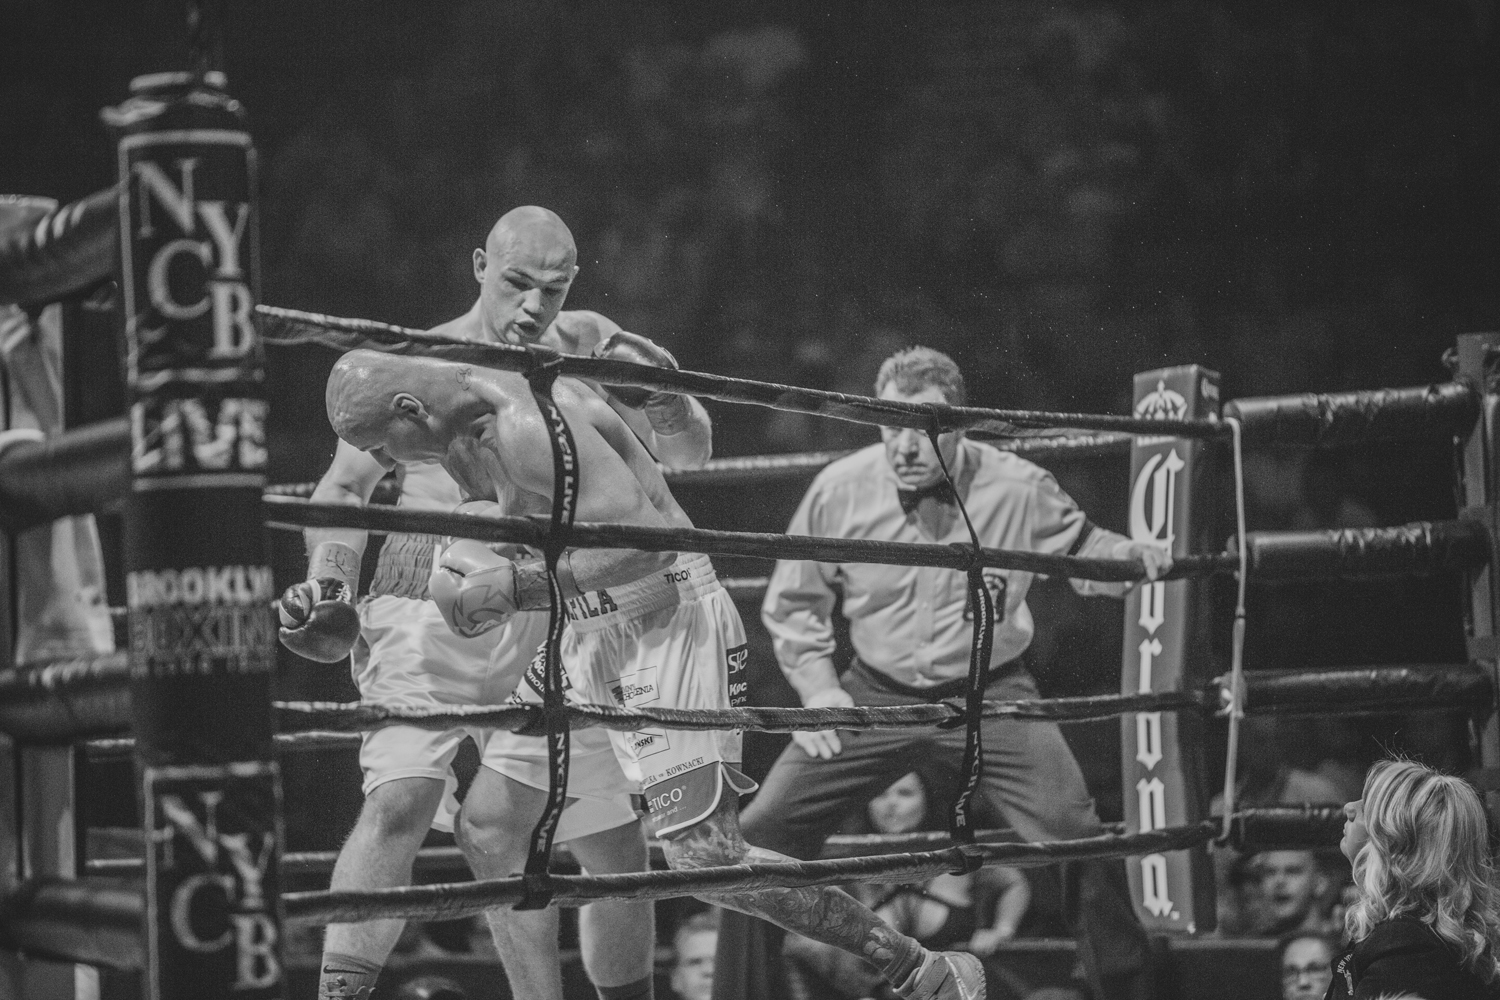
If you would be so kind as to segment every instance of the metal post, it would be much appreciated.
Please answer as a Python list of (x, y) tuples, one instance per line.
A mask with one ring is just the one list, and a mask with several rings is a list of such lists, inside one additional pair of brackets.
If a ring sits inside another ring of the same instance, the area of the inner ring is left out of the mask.
[[(1122, 717), (1123, 778), (1126, 827), (1131, 833), (1200, 822), (1206, 813), (1203, 753), (1205, 726), (1194, 713), (1141, 713)], [(1148, 583), (1134, 590), (1126, 601), (1122, 693), (1172, 692), (1201, 684), (1211, 659), (1208, 638), (1212, 619), (1208, 581), (1199, 580)], [(1130, 537), (1168, 545), (1175, 556), (1213, 550), (1214, 499), (1223, 484), (1215, 481), (1211, 446), (1199, 440), (1137, 437), (1131, 447)], [(1206, 851), (1202, 847), (1126, 860), (1136, 910), (1148, 931), (1190, 933), (1212, 930), (1216, 925), (1214, 882)], [(1136, 374), (1134, 415), (1145, 418), (1200, 419), (1219, 413), (1218, 374), (1194, 365)]]
[[(1496, 462), (1497, 391), (1500, 387), (1500, 331), (1460, 335), (1457, 341), (1457, 377), (1470, 383), (1481, 396), (1479, 419), (1458, 446), (1461, 517), (1474, 519), (1488, 527), (1491, 545), (1490, 565), (1468, 573), (1469, 595), (1465, 616), (1469, 660), (1489, 672), (1493, 684), (1500, 685), (1500, 642), (1497, 638), (1497, 625), (1500, 621), (1500, 585), (1495, 571), (1500, 554), (1500, 463)], [(1492, 817), (1500, 819), (1500, 726), (1493, 705), (1486, 707), (1480, 736), (1481, 778)]]
[(280, 943), (280, 776), (272, 755), (271, 681), (275, 636), (268, 610), (273, 588), (258, 510), (266, 465), (263, 349), (252, 316), (258, 288), (255, 157), (241, 107), (224, 92), (223, 74), (159, 74), (134, 80), (131, 99), (106, 113), (119, 138), (121, 289), (127, 391), (132, 431), (132, 488), (124, 519), (133, 716), (146, 843), (146, 996), (152, 1000), (198, 1000), (203, 997), (270, 998), (285, 995)]

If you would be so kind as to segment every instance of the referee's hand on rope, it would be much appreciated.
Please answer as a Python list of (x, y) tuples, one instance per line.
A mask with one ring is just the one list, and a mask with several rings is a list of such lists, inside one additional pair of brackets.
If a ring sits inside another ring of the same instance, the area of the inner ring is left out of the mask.
[(1154, 581), (1170, 570), (1173, 564), (1173, 555), (1166, 545), (1160, 543), (1125, 540), (1117, 544), (1114, 558), (1125, 560), (1135, 560), (1141, 563), (1146, 574), (1146, 582)]
[[(805, 731), (792, 732), (792, 738), (809, 756), (828, 760), (842, 752), (842, 746), (836, 730), (811, 732)], [(854, 699), (841, 687), (836, 686), (813, 693), (804, 699), (803, 708), (854, 707)]]

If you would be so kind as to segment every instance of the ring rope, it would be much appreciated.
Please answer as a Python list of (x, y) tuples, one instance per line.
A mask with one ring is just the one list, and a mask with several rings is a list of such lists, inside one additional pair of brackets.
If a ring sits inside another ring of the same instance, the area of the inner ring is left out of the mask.
[[(940, 567), (966, 571), (976, 559), (969, 544), (940, 545), (863, 539), (839, 539), (769, 533), (591, 523), (578, 523), (565, 530), (566, 545), (581, 548), (625, 547), (649, 551), (684, 551), (774, 559), (811, 559), (821, 561)], [(310, 528), (342, 528), (410, 532), (543, 547), (548, 536), (545, 519), (528, 517), (475, 517), (438, 511), (376, 505), (356, 506), (314, 503), (293, 497), (266, 496), (264, 506), (268, 525), (295, 530)], [(981, 547), (977, 563), (982, 566), (1108, 582), (1134, 582), (1145, 578), (1141, 564), (1133, 560), (1098, 559)], [(1182, 556), (1162, 579), (1179, 579), (1232, 571), (1238, 563), (1232, 553)]]
[[(1217, 420), (1156, 420), (1114, 415), (1015, 410), (902, 402), (593, 357), (559, 355), (559, 374), (592, 379), (606, 384), (625, 385), (824, 416), (865, 424), (908, 427), (924, 431), (935, 419), (943, 430), (965, 430), (978, 436), (993, 435), (1006, 438), (1052, 435), (1062, 428), (1209, 439), (1225, 437), (1225, 429)], [(265, 343), (286, 346), (315, 343), (341, 350), (363, 348), (434, 357), (520, 372), (527, 371), (536, 348), (466, 341), (370, 320), (341, 318), (260, 304), (256, 309)]]
[[(960, 845), (933, 851), (814, 861), (771, 862), (610, 875), (543, 876), (554, 906), (579, 906), (599, 900), (652, 900), (685, 896), (738, 895), (767, 889), (824, 886), (851, 881), (904, 882), (995, 864), (1034, 866), (1066, 861), (1117, 857), (1185, 849), (1212, 841), (1219, 827), (1216, 819), (1139, 834), (1106, 834), (1067, 841)], [(394, 918), (426, 920), (458, 919), (519, 902), (529, 890), (524, 876), (374, 890), (314, 891), (282, 894), (285, 915), (289, 921), (320, 924)]]
[[(610, 705), (566, 705), (565, 710), (573, 729), (594, 726), (624, 732), (650, 727), (702, 731), (737, 729), (774, 733), (873, 729), (956, 728), (964, 723), (965, 709), (950, 701), (916, 705), (809, 708), (753, 707), (711, 709), (638, 708), (630, 711)], [(437, 732), (462, 726), (520, 730), (536, 726), (542, 717), (542, 706), (530, 704), (491, 706), (454, 706), (441, 711), (397, 710), (371, 704), (309, 701), (279, 701), (274, 704), (287, 729), (304, 725), (325, 732), (364, 731), (395, 723)], [(1152, 693), (1078, 696), (1068, 698), (981, 702), (982, 718), (1002, 718), (1020, 721), (1086, 721), (1110, 718), (1133, 711), (1210, 710), (1218, 700), (1218, 692), (1206, 689)]]
[[(1257, 671), (1244, 674), (1244, 711), (1256, 714), (1309, 715), (1358, 715), (1410, 710), (1478, 711), (1493, 702), (1493, 688), (1487, 672), (1470, 664), (1426, 664), (1296, 671)], [(0, 730), (21, 742), (58, 743), (93, 736), (112, 736), (129, 726), (129, 663), (124, 654), (109, 654), (92, 659), (66, 661), (66, 671), (54, 671), (47, 665), (0, 671)], [(815, 709), (759, 706), (736, 709), (646, 710), (634, 715), (612, 705), (581, 709), (577, 724), (629, 728), (664, 725), (668, 728), (748, 728), (775, 733), (807, 729), (957, 725), (958, 708), (949, 702), (928, 705)], [(1097, 695), (984, 703), (992, 717), (1085, 721), (1129, 712), (1197, 708), (1204, 712), (1228, 710), (1227, 678), (1220, 678), (1195, 691)], [(336, 741), (335, 735), (392, 723), (441, 726), (438, 715), (407, 715), (361, 703), (275, 701), (279, 717), (277, 746), (318, 749)], [(473, 712), (494, 712), (493, 725), (525, 725), (527, 706), (464, 706), (444, 715), (451, 726), (477, 724)], [(128, 737), (90, 742), (92, 751), (105, 755), (133, 746)], [(901, 721), (900, 712), (926, 721)], [(51, 677), (50, 688), (33, 682)]]
[[(1230, 838), (1237, 788), (1237, 761), (1241, 723), (1244, 717), (1244, 681), (1243, 658), (1246, 628), (1246, 597), (1248, 578), (1248, 547), (1244, 544), (1238, 544), (1237, 596), (1233, 624), (1227, 713), (1228, 721), (1227, 750), (1223, 797), (1223, 826), (1220, 839), (1225, 842)], [(1237, 539), (1245, 539), (1247, 534), (1242, 445), (1242, 428), (1239, 418), (1231, 416), (1224, 419), (1232, 431), (1232, 449), (1234, 469)]]
[[(321, 730), (309, 729), (275, 733), (272, 738), (277, 751), (295, 750), (301, 752), (315, 752), (329, 750), (357, 749), (363, 739), (359, 731)], [(134, 737), (112, 737), (86, 740), (84, 746), (90, 760), (95, 761), (126, 758), (133, 752), (135, 745)]]
[[(814, 474), (832, 462), (852, 454), (852, 450), (835, 450), (711, 458), (701, 467), (690, 469), (659, 468), (668, 484), (697, 486), (764, 482), (770, 479), (791, 478)], [(988, 445), (1002, 451), (1023, 456), (1053, 456), (1087, 458), (1106, 456), (1127, 456), (1133, 435), (1117, 433), (1068, 432), (1058, 436), (989, 441)], [(273, 495), (310, 497), (318, 485), (316, 481), (267, 485), (265, 492)], [(399, 496), (391, 481), (385, 479), (376, 489), (376, 495)]]
[[(1305, 804), (1250, 807), (1234, 816), (1235, 842), (1242, 846), (1269, 847), (1326, 847), (1335, 844), (1342, 832), (1343, 804)], [(940, 849), (955, 845), (950, 834), (944, 831), (924, 830), (895, 834), (832, 834), (824, 840), (819, 859), (865, 857)], [(338, 850), (289, 852), (281, 856), (281, 872), (290, 875), (329, 875), (339, 854)], [(461, 849), (452, 847), (420, 848), (415, 860), (416, 871), (469, 871)], [(96, 858), (85, 862), (90, 874), (133, 874), (145, 867), (142, 857)], [(1015, 843), (1020, 836), (1013, 828), (1002, 827), (974, 831), (974, 843)], [(653, 839), (646, 841), (654, 863), (664, 863), (663, 841)], [(1123, 822), (1101, 824), (1105, 833), (1124, 834), (1127, 828)], [(554, 848), (558, 859), (572, 856), (567, 843)], [(129, 831), (138, 839), (139, 831)]]

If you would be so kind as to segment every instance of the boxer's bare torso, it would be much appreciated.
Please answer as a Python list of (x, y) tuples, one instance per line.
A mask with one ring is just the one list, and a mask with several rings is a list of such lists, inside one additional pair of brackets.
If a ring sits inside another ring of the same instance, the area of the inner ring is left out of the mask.
[[(490, 410), (455, 434), (440, 462), (469, 498), (495, 500), (505, 515), (550, 515), (555, 465), (550, 434), (526, 379), (515, 373), (451, 364), (451, 376), (488, 404)], [(693, 527), (690, 520), (670, 492), (655, 460), (613, 408), (587, 385), (573, 378), (558, 378), (551, 395), (569, 426), (578, 452), (579, 494), (575, 520), (661, 527)], [(670, 564), (676, 554), (616, 549), (588, 551), (587, 571), (575, 556), (575, 574), (592, 589), (629, 581)]]

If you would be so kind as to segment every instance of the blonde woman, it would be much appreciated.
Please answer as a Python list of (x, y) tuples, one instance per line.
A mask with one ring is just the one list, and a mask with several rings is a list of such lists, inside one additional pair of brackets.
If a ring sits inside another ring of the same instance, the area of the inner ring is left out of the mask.
[(1500, 997), (1500, 912), (1487, 838), (1487, 818), (1479, 794), (1463, 781), (1410, 761), (1389, 760), (1376, 763), (1366, 777), (1362, 799), (1345, 805), (1346, 822), (1340, 848), (1351, 863), (1357, 899), (1346, 914), (1346, 926), (1352, 946), (1339, 960), (1325, 1000), (1369, 1000), (1391, 994), (1460, 1000)]

